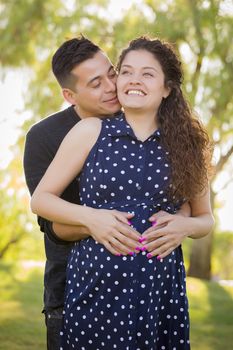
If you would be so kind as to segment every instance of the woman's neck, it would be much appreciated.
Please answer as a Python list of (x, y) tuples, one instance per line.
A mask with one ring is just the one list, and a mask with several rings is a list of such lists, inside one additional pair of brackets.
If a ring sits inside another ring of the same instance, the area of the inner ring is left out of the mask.
[(132, 128), (138, 140), (143, 141), (145, 141), (158, 127), (157, 123), (157, 119), (154, 113), (140, 113), (133, 111), (125, 111), (125, 117), (127, 121)]

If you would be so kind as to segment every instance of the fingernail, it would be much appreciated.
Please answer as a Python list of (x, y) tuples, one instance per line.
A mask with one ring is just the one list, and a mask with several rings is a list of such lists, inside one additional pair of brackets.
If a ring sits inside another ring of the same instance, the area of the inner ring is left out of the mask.
[(158, 255), (157, 258), (159, 261), (161, 258), (161, 256)]
[(140, 244), (141, 243), (147, 239), (144, 237), (140, 237), (139, 240)]
[(137, 254), (134, 252), (129, 252), (130, 257), (131, 256), (134, 256), (134, 258)]
[(127, 219), (128, 225), (132, 225), (132, 223), (128, 220)]
[(158, 223), (157, 222), (155, 219), (152, 223), (152, 226), (154, 226)]
[(121, 254), (119, 253), (117, 253), (116, 256), (121, 256)]
[(137, 246), (135, 249), (138, 251), (142, 250), (141, 249), (141, 247)]
[(146, 251), (148, 249), (146, 248), (148, 247), (144, 246), (140, 248), (142, 252), (143, 251)]
[(151, 252), (150, 254), (149, 252), (147, 255), (147, 258), (151, 258), (152, 256)]

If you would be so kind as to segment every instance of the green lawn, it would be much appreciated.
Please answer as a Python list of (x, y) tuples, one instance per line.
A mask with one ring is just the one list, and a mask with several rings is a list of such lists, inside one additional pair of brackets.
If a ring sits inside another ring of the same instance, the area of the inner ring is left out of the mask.
[(43, 276), (43, 267), (32, 267), (19, 264), (1, 264), (0, 265), (0, 318), (0, 350), (41, 350), (46, 349), (45, 344), (45, 331), (43, 314), (41, 314), (41, 309), (43, 294), (42, 290)]
[[(0, 263), (0, 289), (1, 293), (0, 304), (0, 350), (41, 350), (45, 349), (45, 334), (44, 319), (41, 313), (42, 295), (43, 267), (38, 267), (22, 264), (23, 263), (14, 264)], [(191, 336), (192, 350), (231, 350), (233, 342), (233, 287), (226, 287), (214, 282), (205, 282), (195, 279), (188, 278), (187, 283), (189, 298), (191, 322)]]

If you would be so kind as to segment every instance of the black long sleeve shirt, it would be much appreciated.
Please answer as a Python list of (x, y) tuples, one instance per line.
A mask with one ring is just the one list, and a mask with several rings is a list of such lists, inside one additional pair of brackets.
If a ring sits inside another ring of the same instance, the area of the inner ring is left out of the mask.
[[(54, 114), (33, 125), (27, 134), (25, 143), (24, 162), (24, 170), (27, 185), (31, 195), (34, 191), (49, 165), (53, 159), (64, 137), (69, 131), (80, 119), (73, 106)], [(46, 258), (46, 262), (44, 278), (44, 306), (45, 310), (49, 310), (64, 306), (64, 296), (66, 272), (67, 259), (73, 243), (66, 242), (59, 239), (55, 234), (52, 228), (52, 223), (43, 218), (38, 217), (38, 223), (42, 232), (44, 232), (44, 239)], [(64, 192), (61, 197), (70, 202), (79, 204), (78, 192), (79, 192), (77, 179), (75, 179), (67, 188)]]

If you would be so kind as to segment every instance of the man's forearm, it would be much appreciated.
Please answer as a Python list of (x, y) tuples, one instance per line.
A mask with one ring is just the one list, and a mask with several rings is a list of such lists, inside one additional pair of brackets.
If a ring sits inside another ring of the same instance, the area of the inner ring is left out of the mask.
[(90, 233), (87, 227), (80, 225), (68, 225), (57, 223), (53, 223), (52, 226), (53, 230), (57, 237), (65, 241), (76, 241), (87, 238), (90, 234)]

